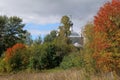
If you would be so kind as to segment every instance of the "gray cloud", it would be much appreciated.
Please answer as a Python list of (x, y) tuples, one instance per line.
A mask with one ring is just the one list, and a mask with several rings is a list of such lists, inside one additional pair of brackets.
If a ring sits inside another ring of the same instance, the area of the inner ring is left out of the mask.
[(8, 16), (13, 16), (15, 15), (20, 17), (23, 18), (24, 22), (31, 22), (41, 24), (53, 23), (60, 22), (60, 18), (64, 15), (72, 15), (72, 19), (75, 25), (74, 24), (75, 28), (73, 28), (77, 31), (79, 31), (79, 28), (87, 23), (87, 21), (91, 21), (93, 18), (93, 17), (97, 12), (100, 6), (101, 6), (106, 2), (110, 0), (0, 0), (0, 10), (1, 14), (10, 15)]

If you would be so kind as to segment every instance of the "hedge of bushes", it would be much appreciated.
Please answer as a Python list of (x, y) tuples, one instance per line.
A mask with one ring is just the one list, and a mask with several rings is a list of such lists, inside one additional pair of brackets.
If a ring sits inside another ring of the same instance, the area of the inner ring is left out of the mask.
[[(70, 65), (68, 65), (69, 62), (71, 65), (72, 61), (69, 59), (76, 60), (74, 59), (78, 59), (77, 55), (73, 55), (69, 54), (71, 52), (71, 48), (73, 48), (73, 46), (72, 45), (68, 45), (64, 44), (58, 45), (54, 43), (50, 43), (38, 44), (40, 45), (36, 44), (29, 46), (27, 46), (23, 44), (19, 43), (16, 44), (12, 47), (7, 49), (4, 53), (0, 59), (0, 72), (7, 72), (18, 71), (27, 69), (34, 70), (38, 70), (49, 69), (54, 68), (60, 66), (65, 66), (60, 68), (64, 68), (66, 65), (66, 68), (69, 68), (69, 66), (73, 67)], [(80, 64), (79, 63), (79, 62), (75, 62), (75, 66)], [(68, 57), (66, 56), (69, 55)], [(68, 64), (67, 62), (68, 60)], [(74, 64), (74, 61), (73, 62)]]

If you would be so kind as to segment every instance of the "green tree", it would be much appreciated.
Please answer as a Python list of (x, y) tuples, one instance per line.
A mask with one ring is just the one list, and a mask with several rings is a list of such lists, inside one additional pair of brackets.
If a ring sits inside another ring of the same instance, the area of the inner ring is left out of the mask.
[(42, 43), (42, 39), (40, 35), (39, 34), (38, 38), (33, 41), (33, 44), (38, 45)]
[(70, 39), (68, 37), (71, 33), (70, 28), (71, 28), (73, 24), (70, 20), (71, 19), (67, 16), (63, 16), (61, 19), (61, 26), (59, 26), (59, 30), (57, 40), (58, 43), (62, 43), (69, 44), (71, 43)]
[(3, 51), (7, 49), (9, 47), (10, 47), (19, 42), (22, 42), (23, 43), (26, 37), (25, 35), (26, 31), (27, 30), (23, 30), (23, 29), (25, 25), (25, 24), (22, 23), (22, 19), (18, 17), (15, 16), (11, 17), (4, 16), (0, 16), (0, 55), (1, 55)]
[(95, 68), (95, 62), (93, 58), (92, 59), (94, 51), (93, 46), (92, 42), (93, 44), (94, 35), (94, 24), (91, 22), (90, 22), (86, 24), (84, 28), (84, 32), (83, 32), (85, 40), (84, 43), (84, 47), (82, 52), (82, 56), (84, 59), (85, 63), (85, 67), (88, 73), (89, 72), (93, 72), (93, 71)]
[(26, 45), (31, 46), (33, 43), (32, 37), (30, 33), (28, 32), (24, 35), (26, 35), (25, 44), (28, 44)]
[(67, 16), (63, 16), (61, 19), (61, 24), (63, 25), (59, 27), (60, 31), (59, 32), (59, 36), (64, 36), (68, 37), (69, 36), (71, 32), (70, 31), (70, 27), (74, 24), (69, 20), (71, 19)]
[(88, 50), (89, 49), (92, 54), (93, 52), (93, 51), (91, 47), (92, 47), (92, 44), (94, 36), (94, 31), (93, 27), (94, 29), (94, 24), (92, 23), (87, 23), (84, 28), (84, 34), (83, 32), (85, 39), (85, 46), (84, 47)]
[(52, 42), (57, 36), (57, 31), (54, 30), (50, 32), (50, 35), (49, 33), (46, 37), (45, 35), (44, 42)]

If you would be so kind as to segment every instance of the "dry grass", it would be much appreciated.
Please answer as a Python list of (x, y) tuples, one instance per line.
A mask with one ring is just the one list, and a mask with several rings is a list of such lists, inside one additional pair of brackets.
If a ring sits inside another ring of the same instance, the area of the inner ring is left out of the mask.
[(105, 75), (99, 76), (89, 75), (83, 70), (67, 70), (63, 71), (51, 72), (45, 72), (33, 73), (29, 73), (25, 72), (9, 75), (4, 75), (0, 76), (0, 80), (120, 80), (120, 77), (119, 79), (117, 78), (118, 79), (113, 79), (113, 77), (112, 76), (108, 74), (109, 75)]

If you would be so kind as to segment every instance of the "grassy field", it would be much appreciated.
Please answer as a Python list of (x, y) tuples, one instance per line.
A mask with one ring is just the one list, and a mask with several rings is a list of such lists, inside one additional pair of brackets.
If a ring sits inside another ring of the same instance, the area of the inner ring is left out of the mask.
[(32, 73), (28, 72), (20, 72), (16, 74), (12, 74), (6, 75), (8, 74), (2, 75), (0, 76), (0, 80), (120, 80), (120, 78), (116, 77), (118, 78), (114, 78), (111, 74), (105, 74), (100, 76), (96, 75), (90, 75), (86, 72), (83, 70), (72, 69), (70, 70), (61, 70), (55, 71), (49, 72), (51, 71), (37, 72)]

